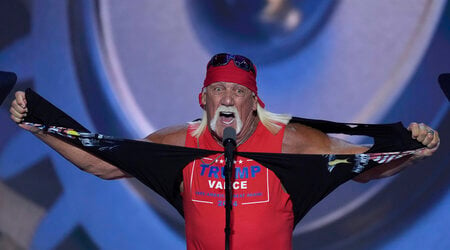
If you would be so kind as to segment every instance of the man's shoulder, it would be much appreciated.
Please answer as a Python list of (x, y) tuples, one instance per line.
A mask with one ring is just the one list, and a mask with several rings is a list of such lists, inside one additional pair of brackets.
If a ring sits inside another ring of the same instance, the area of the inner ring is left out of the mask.
[(368, 147), (353, 144), (343, 140), (329, 136), (325, 133), (317, 129), (298, 123), (289, 123), (286, 127), (283, 142), (283, 153), (306, 154), (326, 154), (330, 153), (341, 154), (354, 154), (366, 152)]
[(283, 147), (282, 149), (283, 153), (309, 154), (320, 153), (329, 150), (330, 140), (328, 135), (317, 129), (304, 125), (300, 123), (288, 123), (286, 126), (283, 138)]
[(146, 140), (157, 143), (172, 145), (177, 146), (184, 146), (185, 144), (186, 136), (188, 128), (188, 124), (184, 124), (166, 127), (156, 131), (147, 136), (145, 139)]

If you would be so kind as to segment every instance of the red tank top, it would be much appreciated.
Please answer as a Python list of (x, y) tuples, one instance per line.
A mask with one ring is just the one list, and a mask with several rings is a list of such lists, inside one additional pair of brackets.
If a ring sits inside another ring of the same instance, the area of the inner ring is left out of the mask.
[[(294, 219), (291, 201), (288, 194), (283, 190), (280, 182), (274, 173), (257, 162), (247, 158), (237, 157), (233, 174), (233, 207), (231, 217), (231, 250), (242, 249), (291, 249), (292, 232)], [(225, 225), (225, 210), (224, 205), (225, 201), (224, 178), (222, 169), (224, 165), (224, 157), (217, 154), (190, 163), (183, 170), (184, 191), (182, 194), (186, 231), (187, 249), (224, 249), (225, 235), (224, 231)], [(249, 152), (281, 152), (282, 141), (284, 132), (284, 127), (275, 135), (271, 134), (260, 122), (253, 135), (244, 143), (238, 147), (236, 151)], [(216, 142), (207, 128), (201, 135), (197, 145), (197, 139), (191, 136), (190, 132), (199, 125), (189, 125), (185, 146), (190, 147), (223, 151), (223, 147)]]

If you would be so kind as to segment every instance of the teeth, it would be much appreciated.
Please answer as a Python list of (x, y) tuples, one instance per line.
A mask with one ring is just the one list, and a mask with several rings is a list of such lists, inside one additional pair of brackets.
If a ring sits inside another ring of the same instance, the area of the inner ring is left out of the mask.
[(227, 122), (225, 121), (223, 121), (224, 124), (229, 125), (235, 120), (233, 119), (231, 119), (231, 120)]

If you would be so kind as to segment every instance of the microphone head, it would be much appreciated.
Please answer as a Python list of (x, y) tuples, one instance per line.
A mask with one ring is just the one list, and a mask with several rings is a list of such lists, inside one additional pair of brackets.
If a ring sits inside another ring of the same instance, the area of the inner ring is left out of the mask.
[(15, 73), (9, 72), (0, 71), (0, 106), (13, 88), (17, 80), (17, 77)]
[(443, 73), (445, 74), (440, 74), (438, 78), (439, 83), (442, 90), (446, 96), (449, 101), (450, 101), (450, 73)]
[(236, 130), (234, 128), (230, 127), (226, 127), (224, 130), (223, 135), (223, 143), (224, 145), (226, 141), (233, 141), (235, 144), (236, 140)]

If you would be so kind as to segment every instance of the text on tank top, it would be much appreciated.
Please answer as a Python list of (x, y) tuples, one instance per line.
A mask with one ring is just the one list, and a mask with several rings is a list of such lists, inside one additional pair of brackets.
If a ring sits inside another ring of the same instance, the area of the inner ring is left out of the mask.
[[(253, 160), (239, 156), (235, 159), (232, 177), (233, 193), (231, 223), (231, 249), (291, 249), (291, 241), (293, 225), (293, 218), (292, 205), (288, 194), (284, 191), (280, 182), (273, 172)], [(188, 249), (223, 249), (225, 238), (224, 232), (225, 222), (225, 190), (223, 170), (225, 163), (224, 157), (217, 154), (190, 163), (183, 170), (184, 192), (182, 193), (184, 213), (186, 224), (186, 237)], [(260, 122), (251, 137), (236, 149), (237, 151), (256, 152), (265, 152), (280, 153), (284, 132), (284, 127), (275, 135), (271, 134)], [(223, 151), (223, 147), (213, 138), (208, 129), (203, 132), (198, 141), (189, 134), (199, 124), (190, 124), (188, 131), (185, 146), (212, 150)]]

